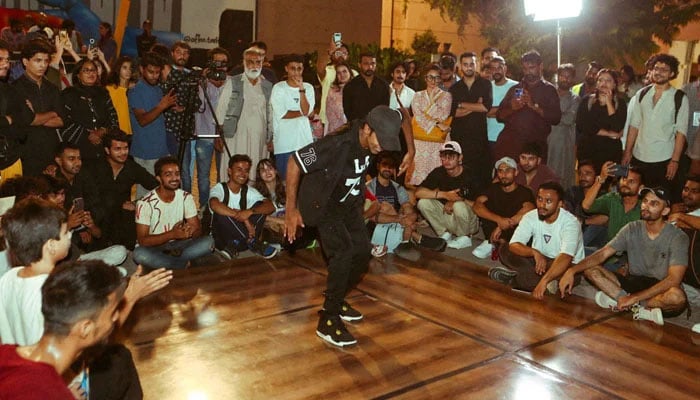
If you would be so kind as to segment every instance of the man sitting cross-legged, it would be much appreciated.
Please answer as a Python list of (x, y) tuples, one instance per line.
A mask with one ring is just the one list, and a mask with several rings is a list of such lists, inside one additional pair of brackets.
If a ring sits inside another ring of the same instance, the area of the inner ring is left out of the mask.
[(135, 249), (133, 255), (136, 262), (150, 268), (164, 267), (171, 269), (182, 269), (187, 267), (191, 260), (213, 252), (214, 242), (210, 236), (202, 236), (200, 222), (198, 218), (196, 206), (191, 194), (179, 189), (181, 183), (179, 166), (176, 158), (168, 156), (160, 159), (155, 163), (154, 171), (160, 186), (149, 192), (137, 203), (136, 216), (136, 233), (138, 245)]
[(276, 211), (273, 203), (254, 188), (247, 185), (252, 161), (247, 155), (237, 154), (231, 157), (228, 162), (228, 181), (218, 184), (211, 189), (209, 203), (212, 214), (212, 234), (217, 248), (229, 258), (233, 257), (240, 251), (250, 249), (267, 259), (274, 257), (278, 252), (277, 248), (263, 244), (260, 239), (266, 217)]
[[(536, 201), (537, 209), (530, 211), (523, 216), (508, 245), (504, 244), (499, 248), (500, 260), (506, 267), (494, 267), (489, 270), (489, 278), (507, 284), (512, 284), (515, 288), (530, 291), (535, 298), (542, 299), (548, 284), (558, 278), (573, 264), (577, 263), (584, 258), (584, 252), (581, 229), (577, 218), (563, 208), (563, 189), (557, 182), (546, 182), (538, 188)], [(549, 292), (556, 292), (556, 286), (550, 287)], [(532, 241), (531, 247), (527, 244)]]
[(511, 238), (515, 228), (519, 223), (525, 213), (535, 208), (532, 192), (527, 188), (516, 183), (514, 178), (519, 174), (516, 161), (509, 157), (504, 157), (495, 163), (497, 182), (492, 184), (488, 189), (475, 199), (473, 210), (480, 217), (485, 237), (484, 241), (471, 252), (478, 258), (485, 258), (491, 254), (494, 249)]
[[(438, 251), (443, 251), (446, 245), (443, 239), (422, 235), (415, 230), (415, 224), (417, 215), (405, 188), (392, 180), (396, 173), (396, 161), (390, 153), (382, 152), (377, 156), (378, 176), (369, 181), (366, 186), (368, 191), (377, 199), (376, 207), (371, 207), (365, 211), (364, 218), (377, 223), (371, 240), (373, 247), (372, 254), (377, 257), (381, 256), (387, 253), (393, 253), (401, 243), (407, 244), (396, 253), (401, 256), (403, 250), (410, 250), (411, 246), (409, 240), (423, 247)], [(407, 251), (403, 254), (413, 254)]]
[[(559, 283), (562, 296), (570, 294), (573, 287), (575, 274), (582, 272), (600, 290), (595, 297), (596, 303), (603, 308), (612, 308), (616, 310), (632, 310), (636, 319), (646, 319), (663, 326), (663, 315), (670, 316), (679, 315), (686, 307), (686, 296), (681, 285), (688, 263), (688, 238), (681, 230), (666, 222), (665, 217), (670, 213), (670, 195), (663, 188), (644, 188), (640, 193), (642, 199), (641, 208), (641, 220), (631, 222), (621, 229), (613, 240), (564, 274)], [(627, 251), (629, 259), (629, 272), (623, 274), (606, 270), (601, 264), (617, 251)]]

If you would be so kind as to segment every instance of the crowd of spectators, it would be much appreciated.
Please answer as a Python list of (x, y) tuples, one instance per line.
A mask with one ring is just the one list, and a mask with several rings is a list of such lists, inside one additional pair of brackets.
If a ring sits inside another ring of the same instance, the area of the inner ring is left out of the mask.
[[(351, 61), (347, 45), (337, 41), (319, 52), (316, 81), (305, 83), (303, 71), (310, 66), (301, 55), (288, 55), (280, 81), (267, 63), (265, 42), (254, 42), (242, 54), (243, 64), (234, 67), (227, 49), (212, 48), (201, 73), (191, 67), (189, 44), (180, 41), (166, 49), (151, 33), (151, 21), (145, 21), (138, 42), (138, 58), (119, 57), (109, 23), (101, 23), (98, 43), (87, 45), (71, 21), (65, 21), (57, 34), (40, 19), (35, 25), (13, 21), (0, 35), (0, 195), (14, 197), (15, 205), (1, 219), (6, 248), (0, 257), (0, 338), (3, 344), (47, 346), (57, 336), (73, 335), (48, 318), (54, 306), (52, 279), (93, 279), (55, 267), (64, 260), (75, 260), (74, 271), (90, 263), (133, 276), (125, 288), (111, 274), (87, 315), (111, 313), (96, 330), (124, 321), (130, 308), (115, 313), (112, 303), (123, 296), (129, 308), (140, 298), (168, 284), (172, 269), (190, 268), (215, 253), (229, 260), (248, 250), (269, 260), (281, 251), (316, 245), (314, 229), (306, 226), (293, 246), (283, 238), (287, 166), (315, 162), (324, 155), (296, 152), (302, 148), (329, 149), (341, 140), (327, 139), (364, 129), (369, 112), (382, 104), (401, 114), (406, 135), (398, 152), (384, 152), (354, 169), (368, 178), (346, 181), (349, 192), (365, 191), (365, 228), (353, 227), (353, 235), (367, 235), (373, 246), (362, 257), (381, 257), (390, 252), (409, 259), (421, 257), (415, 246), (431, 251), (471, 248), (475, 257), (501, 259), (502, 266), (491, 268), (488, 277), (541, 298), (548, 292), (566, 297), (583, 276), (598, 289), (596, 304), (662, 325), (664, 317), (678, 315), (700, 294), (698, 240), (700, 215), (700, 91), (698, 81), (678, 90), (669, 83), (679, 75), (679, 60), (665, 53), (650, 57), (641, 84), (630, 66), (611, 68), (590, 61), (583, 81), (577, 86), (573, 64), (559, 65), (556, 85), (544, 80), (542, 58), (534, 49), (521, 56), (522, 78), (508, 77), (507, 62), (496, 49), (442, 55), (437, 63), (419, 67), (413, 59), (393, 64), (386, 80), (376, 74), (377, 56), (368, 52)], [(134, 367), (127, 350), (119, 346), (85, 361), (75, 374), (86, 374), (92, 362)], [(94, 378), (87, 390), (78, 379), (70, 390), (99, 392), (108, 380)], [(140, 392), (137, 375), (131, 374), (123, 390)], [(22, 54), (11, 68), (11, 53)], [(64, 55), (75, 61), (68, 69)], [(485, 240), (474, 244), (481, 231)]]

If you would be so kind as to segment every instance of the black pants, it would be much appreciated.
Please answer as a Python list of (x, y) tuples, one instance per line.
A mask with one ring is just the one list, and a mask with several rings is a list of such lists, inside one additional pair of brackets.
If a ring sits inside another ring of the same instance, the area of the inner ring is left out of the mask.
[(357, 206), (350, 206), (343, 204), (335, 204), (331, 203), (318, 224), (318, 233), (325, 253), (328, 259), (328, 272), (324, 306), (326, 315), (338, 315), (346, 294), (361, 281), (363, 274), (367, 271), (370, 258), (371, 244), (363, 221), (361, 203)]
[[(246, 250), (249, 240), (248, 231), (245, 224), (231, 217), (221, 215), (214, 213), (212, 216), (212, 235), (217, 249), (225, 249), (227, 246), (234, 245), (238, 251)], [(254, 238), (260, 238), (266, 217), (264, 214), (254, 214), (249, 217), (249, 221), (255, 228)]]
[(679, 163), (677, 172), (674, 178), (670, 181), (665, 178), (666, 170), (669, 160), (658, 162), (649, 163), (641, 161), (633, 157), (631, 163), (633, 166), (637, 166), (643, 173), (643, 184), (647, 187), (654, 187), (661, 186), (668, 190), (672, 197), (672, 202), (677, 202), (681, 200), (680, 197), (682, 187), (685, 177), (680, 165)]

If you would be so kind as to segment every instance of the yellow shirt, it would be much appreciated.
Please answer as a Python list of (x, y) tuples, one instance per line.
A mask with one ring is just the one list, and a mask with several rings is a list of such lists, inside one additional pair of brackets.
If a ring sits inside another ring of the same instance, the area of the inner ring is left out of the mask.
[(127, 134), (132, 134), (127, 96), (127, 88), (108, 84), (107, 89), (110, 95), (113, 104), (117, 113), (119, 124), (119, 128)]

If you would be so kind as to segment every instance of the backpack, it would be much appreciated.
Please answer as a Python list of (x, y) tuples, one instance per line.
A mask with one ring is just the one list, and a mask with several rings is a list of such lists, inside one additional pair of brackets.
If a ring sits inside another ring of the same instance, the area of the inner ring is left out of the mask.
[[(682, 102), (683, 98), (685, 94), (681, 89), (677, 89), (674, 96), (675, 112), (674, 120), (674, 124), (677, 123), (677, 118)], [(644, 87), (640, 90), (639, 99), (639, 103), (641, 104), (643, 97), (649, 92), (653, 85), (654, 84), (649, 85)]]

